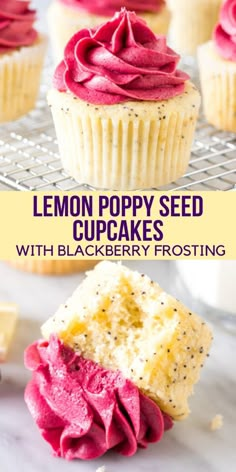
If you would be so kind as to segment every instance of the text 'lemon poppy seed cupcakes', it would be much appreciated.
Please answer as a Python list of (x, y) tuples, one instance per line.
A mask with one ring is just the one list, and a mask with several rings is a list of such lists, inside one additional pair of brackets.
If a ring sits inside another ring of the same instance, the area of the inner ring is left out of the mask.
[(82, 272), (92, 268), (97, 262), (96, 261), (80, 260), (69, 260), (65, 259), (57, 260), (24, 259), (24, 260), (19, 259), (19, 260), (10, 261), (10, 264), (18, 269), (29, 272), (42, 275), (62, 275), (77, 272)]
[(57, 67), (54, 77), (54, 86), (47, 96), (53, 115), (62, 163), (67, 172), (78, 181), (96, 188), (106, 189), (129, 190), (157, 187), (167, 184), (182, 176), (188, 165), (193, 137), (200, 104), (200, 95), (185, 73), (176, 69), (180, 57), (167, 46), (165, 37), (155, 35), (147, 26), (145, 22), (132, 13), (124, 9), (115, 15), (113, 19), (93, 30), (85, 29), (74, 35), (65, 48), (64, 60)]
[(167, 34), (170, 20), (170, 13), (166, 5), (165, 0), (146, 0), (145, 2), (141, 0), (105, 0), (101, 2), (100, 0), (54, 0), (51, 4), (48, 11), (48, 19), (49, 29), (53, 51), (56, 61), (62, 60), (64, 48), (73, 34), (83, 28), (93, 27), (109, 20), (121, 7), (125, 7), (130, 10), (134, 11), (143, 18), (154, 32), (160, 34)]
[(170, 32), (173, 44), (180, 53), (186, 55), (195, 55), (197, 51), (197, 47), (210, 39), (217, 20), (222, 0), (168, 0), (168, 6), (171, 12), (171, 19)]
[(198, 379), (211, 344), (212, 334), (205, 322), (181, 303), (163, 291), (160, 286), (143, 274), (133, 271), (122, 265), (104, 261), (88, 273), (82, 283), (72, 295), (42, 327), (43, 339), (34, 342), (25, 352), (25, 365), (33, 374), (25, 392), (25, 401), (42, 436), (50, 445), (54, 455), (68, 460), (77, 459), (87, 460), (102, 456), (109, 450), (127, 456), (133, 456), (139, 448), (147, 448), (149, 444), (158, 442), (173, 425), (175, 420), (183, 420), (189, 413), (188, 400)]
[(207, 120), (211, 124), (220, 129), (232, 132), (236, 132), (236, 0), (226, 0), (223, 4), (221, 9), (219, 22), (216, 27), (213, 36), (213, 40), (199, 47), (198, 56), (200, 72), (204, 111)]
[(41, 72), (46, 49), (47, 42), (46, 37), (36, 31), (33, 25), (36, 19), (36, 14), (35, 10), (30, 9), (30, 1), (18, 0), (0, 0), (0, 122), (5, 122), (14, 120), (24, 115), (34, 108), (39, 89)]

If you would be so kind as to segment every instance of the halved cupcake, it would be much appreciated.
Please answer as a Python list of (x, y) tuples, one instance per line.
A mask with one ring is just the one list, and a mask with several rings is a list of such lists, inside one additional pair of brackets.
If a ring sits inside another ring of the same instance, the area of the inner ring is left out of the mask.
[(30, 9), (30, 1), (20, 0), (0, 0), (0, 123), (14, 120), (34, 109), (39, 90), (41, 73), (47, 44), (46, 37), (35, 30), (34, 25), (36, 18), (36, 14), (35, 10)]
[(27, 349), (25, 355), (26, 365), (34, 374), (26, 389), (25, 400), (43, 436), (51, 445), (55, 455), (70, 459), (76, 458), (89, 459), (98, 457), (111, 449), (128, 456), (134, 454), (139, 447), (147, 447), (148, 443), (160, 440), (165, 430), (172, 428), (174, 420), (181, 420), (189, 414), (188, 398), (199, 377), (200, 371), (210, 346), (212, 337), (210, 329), (201, 319), (164, 291), (146, 276), (115, 263), (101, 262), (91, 271), (66, 304), (61, 306), (56, 314), (42, 326), (43, 339), (36, 342)]
[(200, 102), (200, 95), (196, 88), (189, 80), (189, 76), (176, 68), (180, 57), (167, 46), (165, 37), (155, 35), (148, 27), (145, 22), (132, 13), (124, 9), (108, 22), (94, 29), (84, 29), (74, 35), (66, 46), (64, 59), (56, 69), (53, 86), (48, 95), (48, 101), (52, 111), (63, 166), (68, 173), (78, 181), (96, 188), (122, 190), (146, 189), (165, 185), (177, 179), (184, 174), (188, 166), (193, 138)]
[(166, 4), (165, 0), (147, 0), (144, 2), (141, 0), (103, 0), (102, 2), (99, 0), (54, 0), (51, 4), (48, 11), (48, 18), (49, 30), (55, 58), (58, 61), (62, 59), (64, 48), (72, 35), (81, 29), (91, 27), (97, 26), (103, 22), (108, 21), (114, 14), (118, 10), (123, 6), (130, 10), (134, 11), (145, 20), (151, 29), (158, 34), (167, 34), (170, 20), (170, 14)]

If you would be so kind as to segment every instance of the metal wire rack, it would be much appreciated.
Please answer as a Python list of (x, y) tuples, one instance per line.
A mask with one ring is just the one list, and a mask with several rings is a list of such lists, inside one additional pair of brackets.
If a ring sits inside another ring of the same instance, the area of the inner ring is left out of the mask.
[[(52, 68), (49, 62), (44, 71), (40, 96), (36, 109), (25, 117), (13, 123), (0, 126), (0, 189), (19, 190), (62, 190), (66, 191), (73, 190), (89, 190), (88, 186), (78, 183), (69, 177), (63, 169), (60, 161), (52, 118), (45, 98), (48, 87), (49, 80), (52, 75)], [(196, 134), (191, 156), (190, 164), (186, 174), (179, 180), (167, 186), (161, 190), (231, 190), (236, 189), (236, 134), (221, 132), (208, 125), (201, 116), (198, 122)], [(187, 69), (193, 66), (188, 65)], [(191, 74), (193, 76), (193, 69)]]

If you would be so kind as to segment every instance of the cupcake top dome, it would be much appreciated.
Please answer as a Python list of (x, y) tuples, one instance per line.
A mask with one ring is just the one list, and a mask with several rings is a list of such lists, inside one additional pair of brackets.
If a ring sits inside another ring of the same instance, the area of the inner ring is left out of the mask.
[(221, 57), (228, 60), (232, 61), (236, 61), (236, 0), (225, 0), (221, 8), (219, 22), (216, 27), (214, 33), (214, 40), (216, 48)]
[(123, 8), (120, 12), (115, 14), (111, 20), (93, 29), (84, 29), (75, 34), (68, 43), (65, 49), (64, 58), (55, 71), (54, 80), (54, 87), (61, 92), (71, 92), (74, 96), (93, 104), (115, 104), (130, 100), (142, 100), (156, 101), (169, 99), (184, 92), (185, 81), (189, 79), (188, 75), (178, 70), (177, 67), (180, 57), (171, 49), (167, 45), (165, 37), (156, 35), (148, 28), (147, 24), (134, 13)]
[(32, 45), (37, 38), (38, 34), (34, 28), (33, 25), (36, 19), (36, 11), (31, 9), (30, 8), (30, 1), (18, 0), (0, 0), (0, 53), (4, 53), (15, 49), (19, 47)]
[(134, 11), (139, 13), (150, 12), (156, 12), (160, 11), (165, 4), (165, 0), (145, 0), (147, 1), (139, 0), (59, 0), (59, 2), (67, 6), (83, 10), (89, 13), (94, 14), (106, 16), (110, 16), (114, 15), (116, 11), (123, 7), (127, 8), (129, 10)]

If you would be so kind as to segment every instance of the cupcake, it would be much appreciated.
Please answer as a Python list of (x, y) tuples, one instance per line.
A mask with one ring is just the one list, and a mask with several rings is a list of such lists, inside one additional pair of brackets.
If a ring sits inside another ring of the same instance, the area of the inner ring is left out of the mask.
[(50, 6), (48, 12), (48, 22), (52, 45), (55, 58), (58, 61), (62, 59), (64, 48), (71, 37), (74, 34), (80, 29), (97, 26), (103, 22), (107, 21), (122, 7), (132, 10), (145, 19), (149, 26), (155, 33), (162, 34), (167, 34), (170, 20), (170, 14), (167, 8), (165, 0), (146, 0), (146, 2), (139, 0), (105, 0), (101, 2), (100, 0), (54, 0)]
[(25, 364), (32, 372), (32, 379), (26, 388), (25, 399), (29, 409), (44, 439), (51, 445), (54, 455), (68, 459), (95, 459), (109, 450), (131, 457), (140, 448), (146, 448), (149, 443), (160, 441), (166, 430), (170, 429), (175, 421), (184, 419), (189, 413), (188, 399), (199, 377), (200, 371), (211, 344), (212, 335), (207, 325), (196, 315), (165, 292), (145, 275), (130, 270), (122, 265), (103, 261), (90, 272), (72, 296), (42, 328), (43, 338), (29, 346), (25, 353)]
[(226, 0), (223, 4), (221, 9), (219, 22), (214, 31), (213, 40), (199, 47), (198, 55), (205, 116), (208, 122), (218, 128), (227, 131), (236, 132), (236, 0)]
[(222, 0), (168, 0), (168, 6), (171, 12), (172, 16), (170, 28), (172, 40), (176, 48), (181, 54), (190, 55), (195, 55), (199, 45), (207, 41), (211, 38), (212, 32), (217, 21)]
[(148, 27), (145, 22), (132, 13), (122, 9), (112, 20), (92, 30), (84, 29), (74, 35), (66, 46), (64, 59), (57, 68), (54, 76), (53, 89), (49, 91), (48, 100), (53, 115), (62, 163), (66, 171), (78, 181), (96, 188), (123, 190), (145, 189), (165, 185), (182, 176), (188, 165), (193, 137), (200, 104), (200, 95), (185, 73), (176, 69), (180, 57), (167, 46), (165, 37), (155, 35)]
[(91, 268), (96, 264), (96, 261), (82, 260), (66, 260), (68, 259), (54, 260), (26, 259), (22, 260), (20, 259), (9, 262), (10, 264), (18, 269), (29, 272), (42, 275), (62, 275), (77, 272), (82, 272)]
[(36, 19), (36, 14), (35, 10), (30, 9), (30, 1), (18, 0), (0, 0), (0, 123), (17, 119), (27, 113), (34, 108), (39, 89), (40, 81), (40, 76), (46, 48), (46, 38), (35, 30), (33, 25)]

